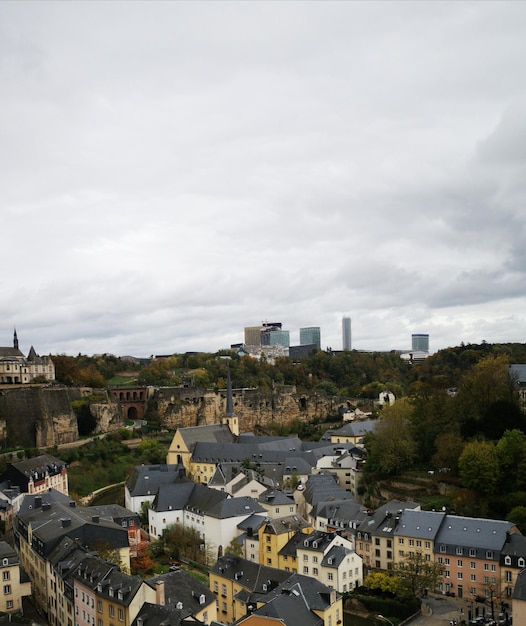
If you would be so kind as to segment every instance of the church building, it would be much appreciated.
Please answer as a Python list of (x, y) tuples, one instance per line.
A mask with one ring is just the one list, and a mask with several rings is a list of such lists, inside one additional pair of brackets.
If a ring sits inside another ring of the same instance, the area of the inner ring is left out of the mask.
[(53, 362), (49, 356), (40, 357), (32, 346), (26, 358), (20, 350), (16, 330), (14, 332), (13, 347), (0, 347), (0, 384), (28, 384), (38, 377), (40, 381), (43, 378), (49, 381), (55, 381), (55, 368)]

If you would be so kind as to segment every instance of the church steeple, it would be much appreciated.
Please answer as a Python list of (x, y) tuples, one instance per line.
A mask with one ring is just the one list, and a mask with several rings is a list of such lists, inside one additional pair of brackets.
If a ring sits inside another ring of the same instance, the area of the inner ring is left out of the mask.
[(17, 335), (16, 328), (14, 329), (14, 333), (13, 344), (14, 348), (18, 350), (19, 348), (19, 344)]
[(223, 418), (222, 423), (228, 425), (233, 435), (238, 436), (239, 434), (239, 426), (238, 419), (234, 412), (233, 405), (233, 399), (230, 369), (227, 365), (227, 385), (226, 406), (226, 410)]

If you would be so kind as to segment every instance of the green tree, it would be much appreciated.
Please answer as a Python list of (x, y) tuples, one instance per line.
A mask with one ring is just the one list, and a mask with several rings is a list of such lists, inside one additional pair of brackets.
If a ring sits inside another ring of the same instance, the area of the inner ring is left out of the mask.
[(364, 586), (369, 589), (378, 590), (392, 595), (400, 599), (404, 599), (411, 595), (411, 590), (407, 581), (403, 578), (399, 576), (384, 572), (371, 572), (364, 580)]
[(480, 494), (486, 496), (492, 495), (496, 490), (499, 480), (499, 464), (496, 449), (494, 443), (483, 441), (476, 441), (467, 443), (459, 459), (459, 471), (460, 477), (464, 486), (475, 491)]
[(411, 403), (407, 400), (402, 400), (389, 407), (383, 408), (382, 417), (379, 421), (375, 432), (369, 433), (363, 440), (368, 453), (368, 460), (366, 466), (367, 471), (377, 472), (390, 475), (397, 474), (411, 466), (416, 458), (414, 441), (409, 428), (408, 417), (411, 413)]
[(523, 535), (526, 531), (526, 506), (516, 506), (510, 511), (506, 517), (507, 521), (509, 521), (517, 525)]
[(408, 585), (413, 595), (420, 598), (428, 589), (434, 590), (442, 578), (444, 570), (443, 565), (436, 562), (426, 560), (424, 554), (420, 552), (415, 552), (402, 560), (399, 564), (395, 565), (394, 570), (395, 575), (403, 579)]

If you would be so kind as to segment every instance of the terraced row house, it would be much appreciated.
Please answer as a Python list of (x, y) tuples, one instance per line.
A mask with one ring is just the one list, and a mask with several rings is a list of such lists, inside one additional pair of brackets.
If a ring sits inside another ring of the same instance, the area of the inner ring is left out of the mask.
[(450, 515), (445, 512), (421, 511), (416, 504), (394, 500), (372, 512), (356, 529), (356, 552), (363, 557), (365, 571), (376, 570), (389, 571), (417, 553), (421, 553), (426, 561), (440, 563), (443, 567), (443, 577), (437, 590), (462, 598), (499, 598), (502, 603), (511, 599), (518, 574), (526, 565), (526, 539), (512, 523), (506, 521)]

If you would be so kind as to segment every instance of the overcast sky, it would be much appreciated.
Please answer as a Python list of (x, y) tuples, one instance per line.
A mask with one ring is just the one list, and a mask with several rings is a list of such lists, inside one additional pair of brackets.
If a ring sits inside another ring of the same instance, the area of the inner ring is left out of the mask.
[(352, 317), (353, 348), (376, 350), (410, 348), (411, 333), (430, 333), (430, 351), (466, 342), (526, 342), (526, 2), (21, 2), (2, 1), (0, 9), (0, 345), (11, 346), (14, 326), (24, 353), (33, 345), (38, 353), (148, 355), (200, 350), (214, 351), (243, 340), (243, 327), (280, 320), (297, 346), (300, 326), (321, 326), (322, 347), (342, 348), (341, 317)]

